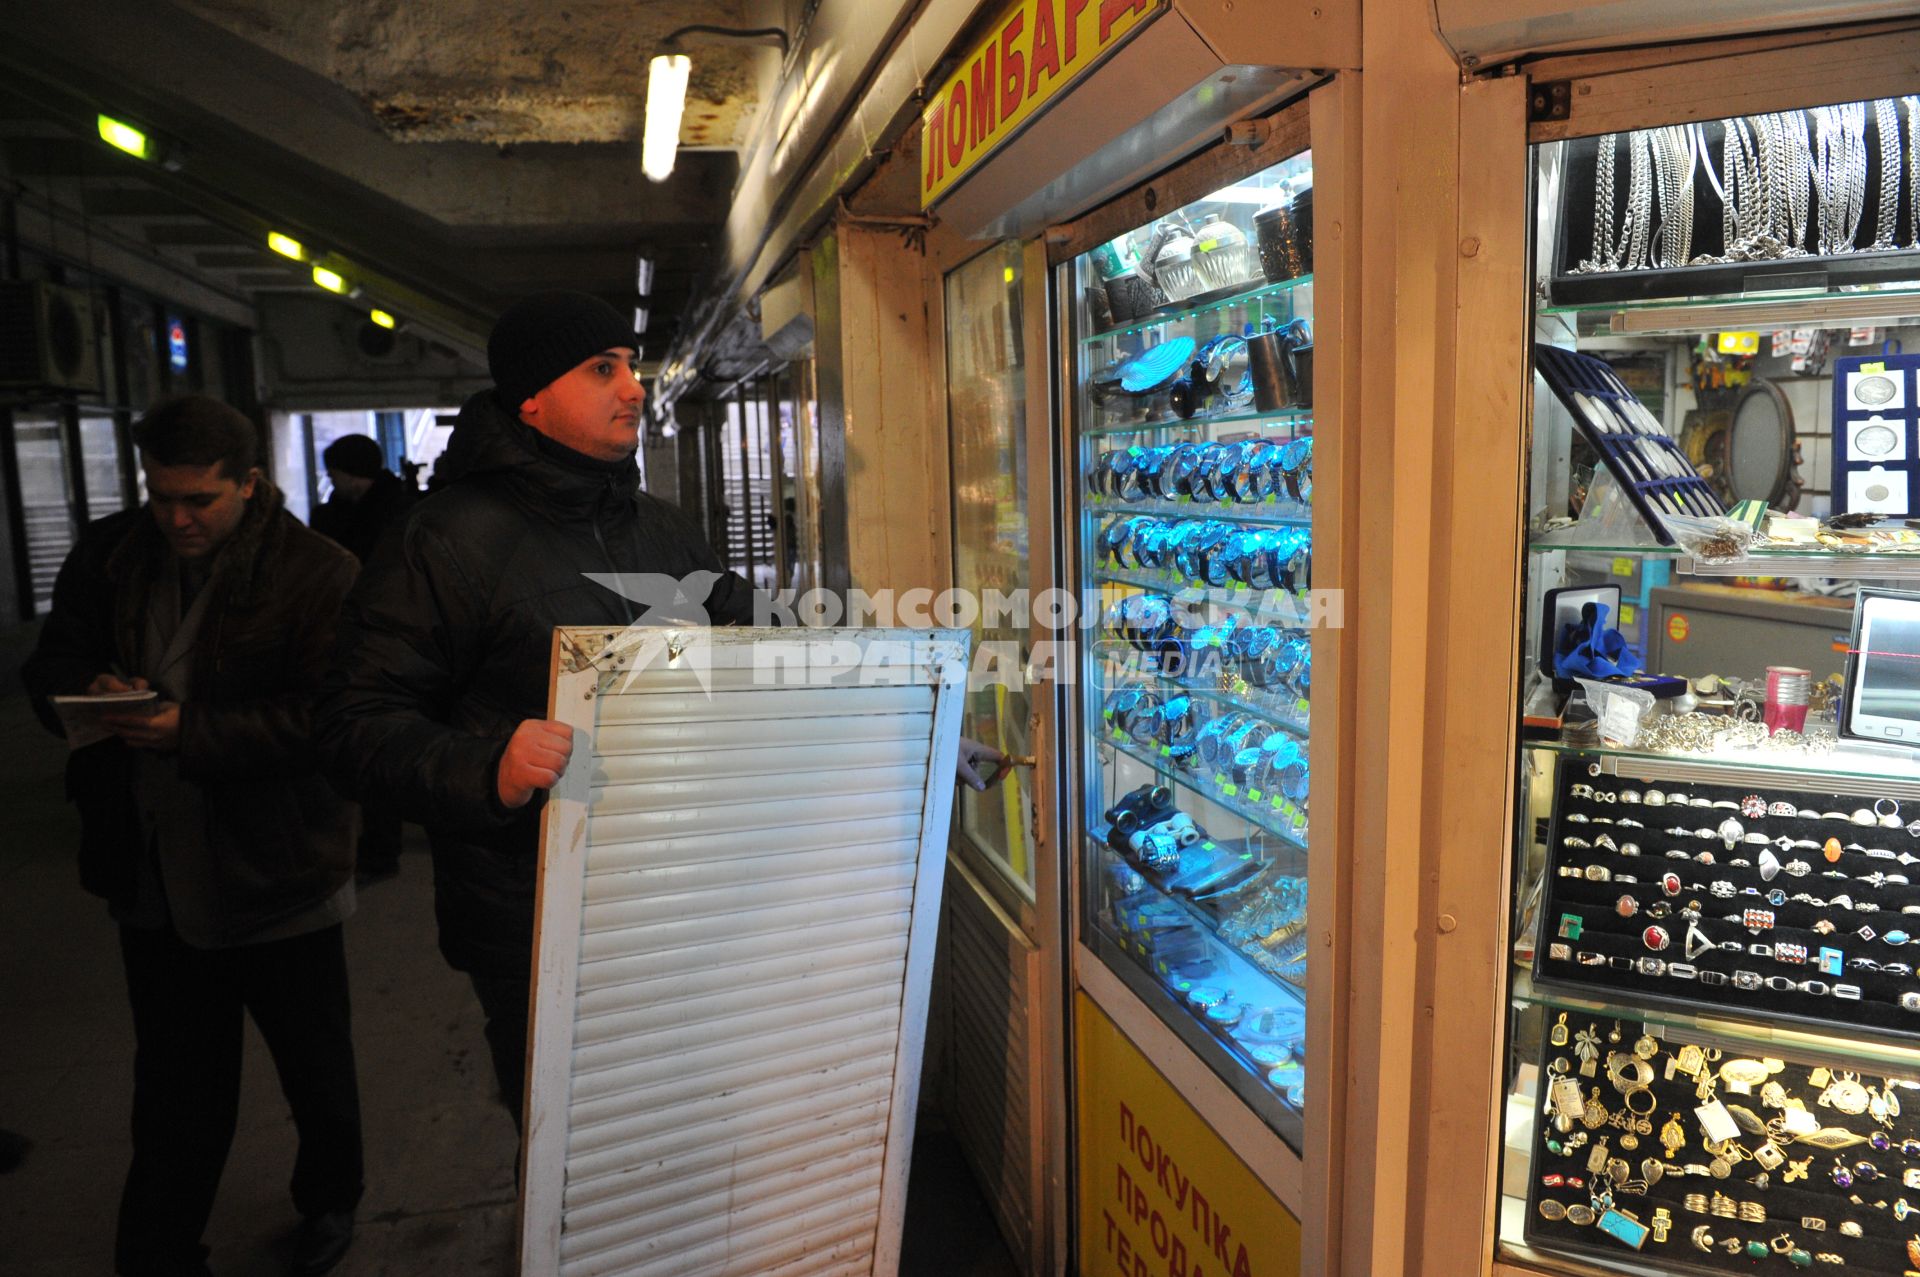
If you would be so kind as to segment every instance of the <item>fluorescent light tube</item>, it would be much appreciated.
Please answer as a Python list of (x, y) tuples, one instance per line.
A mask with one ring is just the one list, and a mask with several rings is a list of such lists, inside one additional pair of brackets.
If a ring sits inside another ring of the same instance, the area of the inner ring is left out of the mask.
[(642, 150), (642, 170), (646, 177), (656, 182), (665, 181), (672, 172), (677, 151), (690, 73), (690, 59), (684, 54), (654, 56), (650, 62)]

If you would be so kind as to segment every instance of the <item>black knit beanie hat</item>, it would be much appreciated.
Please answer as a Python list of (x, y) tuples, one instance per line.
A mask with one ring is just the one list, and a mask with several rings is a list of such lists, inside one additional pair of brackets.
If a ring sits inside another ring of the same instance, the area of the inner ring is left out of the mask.
[(373, 479), (384, 470), (384, 454), (378, 443), (368, 435), (352, 434), (338, 438), (323, 451), (322, 460), (325, 468), (360, 478)]
[(591, 295), (567, 290), (533, 295), (514, 304), (498, 319), (488, 339), (488, 365), (504, 408), (516, 413), (521, 403), (588, 358), (612, 347), (639, 348), (640, 342), (631, 325), (611, 305)]

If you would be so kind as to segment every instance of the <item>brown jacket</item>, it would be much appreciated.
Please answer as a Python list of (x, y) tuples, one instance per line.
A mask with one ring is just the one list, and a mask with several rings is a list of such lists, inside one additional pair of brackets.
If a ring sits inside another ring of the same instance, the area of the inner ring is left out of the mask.
[[(286, 514), (278, 491), (263, 482), (204, 588), (211, 592), (191, 665), (191, 696), (182, 706), (177, 760), (180, 778), (203, 787), (209, 813), (206, 839), (180, 849), (160, 866), (171, 909), (207, 944), (231, 943), (328, 898), (352, 876), (354, 810), (317, 771), (309, 737), (310, 701), (329, 652), (341, 602), (357, 571), (352, 556)], [(87, 529), (59, 572), (51, 611), (23, 675), (43, 721), (59, 730), (46, 697), (83, 691), (94, 676), (113, 668), (137, 671), (151, 592), (167, 563), (168, 549), (145, 508), (101, 519)], [(111, 740), (71, 754), (66, 785), (82, 819), (81, 877), (90, 892), (124, 903), (134, 889), (138, 841), (130, 749)]]

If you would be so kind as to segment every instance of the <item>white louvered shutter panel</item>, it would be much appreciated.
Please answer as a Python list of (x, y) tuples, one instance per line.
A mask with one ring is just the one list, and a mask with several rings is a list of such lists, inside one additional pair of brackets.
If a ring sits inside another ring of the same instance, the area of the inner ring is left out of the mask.
[(527, 1277), (822, 1277), (896, 1272), (967, 653), (967, 635), (949, 631), (670, 630), (557, 631), (552, 715), (585, 733), (544, 814), (523, 1198), (522, 1272)]

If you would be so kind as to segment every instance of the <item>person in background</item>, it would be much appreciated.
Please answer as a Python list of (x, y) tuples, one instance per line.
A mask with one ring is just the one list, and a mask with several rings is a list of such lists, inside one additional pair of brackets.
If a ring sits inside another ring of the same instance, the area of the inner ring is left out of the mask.
[(350, 550), (364, 566), (383, 539), (397, 530), (419, 497), (417, 489), (385, 469), (381, 446), (370, 436), (354, 434), (338, 438), (323, 451), (322, 460), (333, 488), (330, 498), (314, 513), (313, 528)]
[(295, 520), (259, 469), (256, 427), (228, 405), (197, 395), (159, 405), (132, 430), (147, 484), (148, 504), (92, 523), (63, 564), (37, 646), (22, 672), (37, 711), (50, 730), (62, 730), (51, 696), (152, 691), (150, 701), (97, 716), (111, 736), (69, 754), (66, 791), (80, 808), (82, 885), (106, 899), (118, 929), (135, 1036), (132, 1157), (119, 1205), (114, 1269), (127, 1277), (204, 1277), (203, 1237), (237, 1122), (246, 1016), (251, 1015), (271, 1053), (299, 1137), (290, 1190), (302, 1222), (292, 1242), (295, 1271), (309, 1276), (329, 1271), (348, 1250), (363, 1185), (363, 1151), (342, 924), (354, 907), (352, 808), (320, 774), (309, 738), (310, 704), (356, 564), (350, 555)]
[[(350, 550), (363, 566), (381, 543), (397, 535), (420, 495), (415, 487), (385, 470), (383, 450), (371, 436), (355, 434), (339, 437), (325, 449), (321, 457), (334, 491), (315, 513), (312, 527)], [(362, 802), (360, 834), (357, 849), (356, 881), (362, 888), (398, 875), (403, 838), (402, 818), (393, 807), (375, 798)]]

